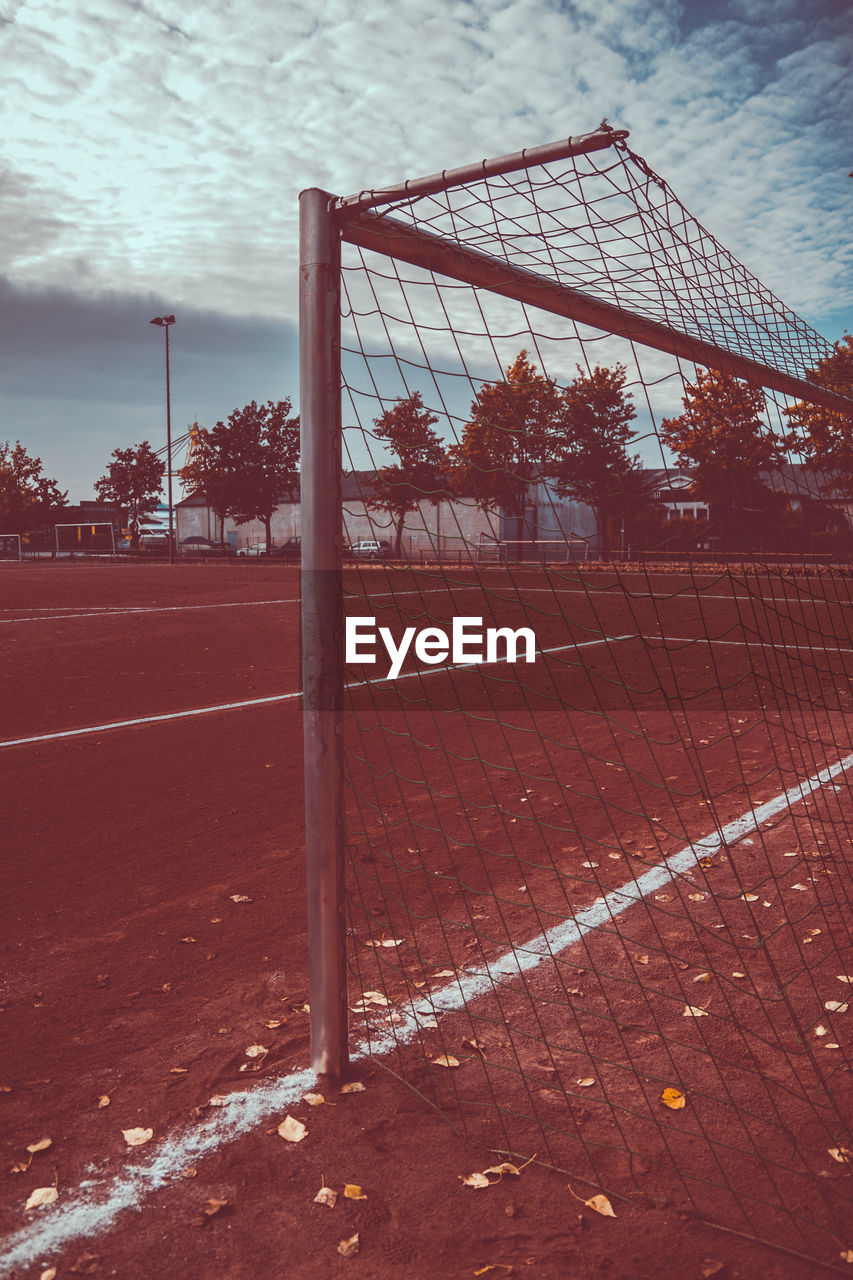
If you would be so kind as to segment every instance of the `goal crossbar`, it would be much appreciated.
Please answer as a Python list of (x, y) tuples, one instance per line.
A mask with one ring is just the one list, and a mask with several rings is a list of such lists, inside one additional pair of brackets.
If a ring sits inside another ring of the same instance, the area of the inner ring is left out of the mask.
[(385, 215), (347, 207), (338, 214), (342, 239), (362, 249), (391, 257), (422, 269), (477, 287), (591, 327), (721, 371), (799, 399), (805, 399), (829, 410), (849, 414), (853, 409), (851, 399), (769, 365), (755, 361), (706, 340), (593, 297), (566, 284), (551, 281), (531, 271)]

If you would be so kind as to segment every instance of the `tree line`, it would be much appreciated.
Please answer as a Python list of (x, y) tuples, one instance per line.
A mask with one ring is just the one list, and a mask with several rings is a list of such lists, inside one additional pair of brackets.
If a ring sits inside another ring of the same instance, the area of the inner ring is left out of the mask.
[[(440, 419), (425, 407), (419, 391), (400, 399), (373, 420), (373, 434), (391, 458), (374, 472), (362, 496), (369, 507), (386, 511), (394, 527), (395, 551), (400, 553), (406, 516), (422, 502), (462, 496), (517, 522), (520, 537), (531, 486), (544, 480), (554, 493), (592, 508), (603, 550), (607, 551), (617, 530), (625, 529), (634, 545), (652, 545), (663, 537), (659, 506), (651, 500), (637, 449), (636, 412), (624, 365), (579, 367), (566, 387), (543, 375), (523, 349), (498, 381), (481, 384), (457, 442), (446, 446), (435, 429)], [(786, 410), (788, 428), (779, 431), (768, 424), (763, 391), (745, 381), (712, 369), (698, 369), (695, 381), (686, 383), (680, 414), (662, 420), (658, 436), (693, 482), (691, 493), (712, 509), (721, 545), (746, 549), (771, 529), (802, 535), (805, 515), (794, 516), (784, 492), (768, 484), (768, 473), (795, 456), (830, 477), (832, 490), (841, 498), (853, 498), (853, 417), (803, 402)], [(261, 522), (271, 546), (271, 518), (279, 502), (297, 497), (299, 482), (299, 421), (288, 398), (239, 408), (209, 429), (199, 427), (190, 460), (180, 473), (184, 485), (201, 493), (219, 518)], [(67, 503), (67, 496), (20, 444), (0, 444), (0, 533), (36, 528)], [(138, 545), (140, 522), (158, 506), (165, 462), (145, 442), (113, 452), (105, 473), (94, 485), (97, 496), (127, 509), (133, 544)], [(817, 384), (850, 396), (853, 385), (853, 337), (846, 335), (810, 375)]]

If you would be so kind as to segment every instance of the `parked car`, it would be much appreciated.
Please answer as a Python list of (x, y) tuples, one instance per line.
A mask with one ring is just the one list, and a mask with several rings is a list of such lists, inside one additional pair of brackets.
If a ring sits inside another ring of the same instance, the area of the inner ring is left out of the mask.
[(180, 540), (180, 551), (185, 554), (227, 554), (229, 550), (228, 546), (221, 543), (215, 543), (206, 537), (192, 535)]
[(263, 542), (250, 543), (238, 548), (236, 554), (239, 556), (244, 556), (253, 557), (267, 555), (267, 545), (265, 541)]
[(268, 553), (268, 556), (288, 561), (299, 561), (301, 558), (301, 537), (295, 536), (287, 539), (285, 543), (279, 547), (273, 546)]
[(349, 550), (349, 555), (357, 559), (368, 559), (377, 560), (390, 558), (392, 553), (390, 544), (387, 540), (371, 539), (362, 539), (352, 544)]

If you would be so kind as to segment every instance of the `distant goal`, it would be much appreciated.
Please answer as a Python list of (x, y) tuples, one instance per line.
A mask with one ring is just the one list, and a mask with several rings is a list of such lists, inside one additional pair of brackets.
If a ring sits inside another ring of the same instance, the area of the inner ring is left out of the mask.
[(21, 535), (16, 533), (12, 534), (0, 534), (0, 561), (21, 561), (23, 557), (22, 552), (22, 540)]
[(83, 556), (116, 555), (115, 526), (109, 522), (77, 523), (55, 524), (55, 552), (58, 557), (79, 555)]

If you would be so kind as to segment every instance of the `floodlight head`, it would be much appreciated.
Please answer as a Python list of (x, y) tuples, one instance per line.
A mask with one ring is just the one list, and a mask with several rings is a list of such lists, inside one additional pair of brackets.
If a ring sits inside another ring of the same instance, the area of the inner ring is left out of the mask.
[(175, 323), (175, 315), (167, 315), (163, 317), (163, 324), (167, 325)]
[(153, 319), (148, 323), (162, 327), (165, 322), (163, 317), (157, 317)]

